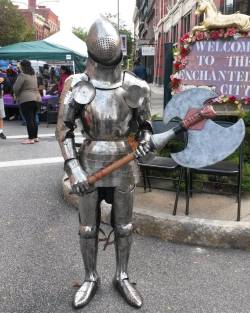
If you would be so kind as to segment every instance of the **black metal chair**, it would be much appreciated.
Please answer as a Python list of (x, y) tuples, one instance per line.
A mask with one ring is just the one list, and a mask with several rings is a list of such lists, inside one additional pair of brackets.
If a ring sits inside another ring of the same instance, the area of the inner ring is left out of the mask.
[[(222, 186), (227, 185), (232, 187), (236, 187), (236, 192), (232, 193), (228, 193), (224, 191), (217, 192), (212, 190), (212, 192), (216, 194), (236, 194), (237, 200), (237, 216), (236, 220), (240, 222), (241, 212), (241, 208), (242, 178), (243, 156), (243, 148), (244, 140), (237, 150), (237, 161), (228, 160), (224, 160), (213, 165), (205, 167), (198, 169), (185, 169), (186, 183), (187, 189), (186, 206), (186, 210), (185, 214), (188, 215), (189, 213), (189, 201), (194, 191), (193, 185), (194, 179), (195, 174), (204, 175), (211, 175), (215, 177), (224, 176), (224, 177), (229, 176), (234, 176), (236, 179), (236, 183), (226, 183), (215, 181), (209, 183), (218, 184)], [(232, 122), (224, 121), (217, 121), (218, 124), (224, 127), (228, 127), (232, 125)], [(205, 190), (201, 192), (206, 192)]]
[(49, 124), (56, 124), (57, 122), (58, 112), (59, 106), (59, 102), (58, 104), (59, 99), (56, 97), (54, 98), (48, 99), (47, 106), (47, 126), (48, 128)]
[[(174, 212), (176, 212), (177, 208), (180, 190), (180, 187), (184, 169), (175, 162), (171, 157), (159, 156), (155, 154), (151, 154), (150, 158), (147, 156), (139, 161), (139, 165), (142, 173), (144, 190), (146, 193), (148, 185), (149, 191), (153, 190), (152, 189), (150, 179), (154, 178), (158, 179), (169, 180), (173, 181), (177, 183), (175, 188), (176, 194), (174, 206)], [(161, 133), (170, 129), (174, 127), (178, 122), (171, 122), (165, 125), (162, 120), (155, 120), (152, 122), (154, 134)], [(177, 172), (177, 177), (165, 177), (153, 176), (149, 174), (150, 170), (154, 170), (162, 172)], [(181, 138), (183, 139), (184, 137), (182, 134)]]

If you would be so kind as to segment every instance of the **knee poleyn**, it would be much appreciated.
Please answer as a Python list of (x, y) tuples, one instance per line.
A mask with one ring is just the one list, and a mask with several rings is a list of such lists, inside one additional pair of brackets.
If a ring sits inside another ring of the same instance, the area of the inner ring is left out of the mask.
[(116, 225), (114, 229), (115, 234), (119, 237), (125, 237), (131, 235), (132, 231), (133, 231), (133, 227), (132, 223), (127, 223), (129, 224), (124, 224)]
[(85, 238), (95, 238), (97, 233), (97, 229), (96, 225), (89, 226), (85, 225), (80, 225), (79, 229), (79, 233), (80, 237)]

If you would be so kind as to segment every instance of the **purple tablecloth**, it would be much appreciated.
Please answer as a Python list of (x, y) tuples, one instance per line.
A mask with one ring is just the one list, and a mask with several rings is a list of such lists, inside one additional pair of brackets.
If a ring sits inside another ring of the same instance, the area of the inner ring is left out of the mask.
[(14, 108), (19, 106), (15, 103), (15, 102), (13, 97), (10, 95), (4, 95), (3, 98), (5, 108), (9, 107), (13, 107)]
[[(5, 108), (18, 108), (19, 106), (16, 100), (15, 102), (14, 99), (11, 95), (5, 95), (3, 96), (4, 104)], [(58, 96), (56, 95), (44, 95), (46, 96), (42, 96), (42, 105), (45, 106), (46, 106), (50, 98), (51, 99), (58, 99)]]

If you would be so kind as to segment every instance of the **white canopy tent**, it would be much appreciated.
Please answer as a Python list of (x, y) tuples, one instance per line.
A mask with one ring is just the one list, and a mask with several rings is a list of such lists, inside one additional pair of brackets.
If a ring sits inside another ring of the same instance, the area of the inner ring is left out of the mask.
[(80, 39), (70, 31), (65, 30), (61, 30), (43, 40), (46, 41), (46, 42), (72, 50), (78, 54), (79, 54), (86, 58), (88, 56), (86, 43)]

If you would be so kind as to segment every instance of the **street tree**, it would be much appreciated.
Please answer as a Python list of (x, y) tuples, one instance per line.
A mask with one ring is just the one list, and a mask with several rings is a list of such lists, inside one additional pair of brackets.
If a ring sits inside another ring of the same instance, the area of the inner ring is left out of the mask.
[(86, 41), (86, 38), (88, 33), (85, 28), (79, 27), (73, 27), (72, 32), (79, 38), (84, 41)]
[(14, 6), (10, 0), (0, 0), (0, 46), (2, 46), (18, 42), (34, 40), (35, 38), (35, 31), (31, 26), (27, 24), (24, 18), (18, 10), (16, 6)]

